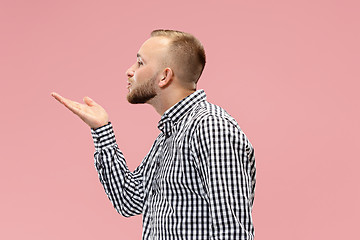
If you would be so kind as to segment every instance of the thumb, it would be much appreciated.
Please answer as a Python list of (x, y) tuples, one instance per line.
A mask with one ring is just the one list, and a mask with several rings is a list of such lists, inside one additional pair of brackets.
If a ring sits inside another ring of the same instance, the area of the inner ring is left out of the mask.
[(83, 99), (84, 103), (85, 103), (89, 106), (94, 106), (96, 104), (94, 100), (93, 100), (89, 97), (84, 97)]

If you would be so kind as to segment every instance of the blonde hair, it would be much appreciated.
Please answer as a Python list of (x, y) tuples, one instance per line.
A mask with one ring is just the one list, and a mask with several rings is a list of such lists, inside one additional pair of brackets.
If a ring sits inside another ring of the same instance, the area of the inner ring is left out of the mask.
[(164, 37), (170, 39), (169, 51), (172, 63), (173, 61), (180, 71), (176, 73), (180, 79), (193, 83), (197, 84), (198, 81), (203, 71), (206, 61), (206, 57), (205, 53), (204, 48), (200, 41), (191, 34), (175, 30), (167, 30), (159, 29), (151, 32), (151, 37)]

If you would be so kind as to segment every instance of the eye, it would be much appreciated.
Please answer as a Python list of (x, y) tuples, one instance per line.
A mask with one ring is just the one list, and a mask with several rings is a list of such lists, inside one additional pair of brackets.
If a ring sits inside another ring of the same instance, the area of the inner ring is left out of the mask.
[(137, 59), (137, 63), (138, 67), (142, 66), (144, 64), (141, 58), (139, 56)]

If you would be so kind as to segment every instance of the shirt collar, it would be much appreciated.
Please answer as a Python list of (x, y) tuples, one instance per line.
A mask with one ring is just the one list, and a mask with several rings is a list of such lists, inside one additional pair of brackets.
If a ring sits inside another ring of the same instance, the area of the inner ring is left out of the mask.
[(164, 134), (169, 135), (171, 134), (171, 129), (173, 125), (177, 122), (188, 112), (198, 103), (206, 100), (206, 95), (204, 91), (205, 90), (200, 89), (191, 94), (180, 101), (167, 110), (162, 116), (158, 124), (158, 127)]

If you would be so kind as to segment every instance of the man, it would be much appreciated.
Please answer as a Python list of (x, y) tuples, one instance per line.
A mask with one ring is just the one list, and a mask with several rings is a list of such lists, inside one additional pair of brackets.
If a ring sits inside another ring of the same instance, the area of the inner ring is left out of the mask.
[(147, 155), (133, 173), (129, 171), (122, 153), (117, 146), (112, 126), (104, 109), (88, 97), (84, 97), (85, 104), (76, 103), (55, 93), (51, 94), (90, 126), (95, 146), (95, 166), (106, 193), (117, 211), (127, 217), (143, 213), (143, 239), (253, 239), (254, 231), (251, 214), (254, 197), (255, 181), (255, 160), (253, 147), (234, 119), (223, 109), (206, 101), (206, 96), (203, 90), (196, 90), (196, 85), (205, 65), (205, 52), (200, 42), (191, 34), (170, 30), (155, 30), (139, 50), (136, 63), (127, 70), (129, 92), (127, 98), (130, 103), (149, 103), (161, 116), (158, 126), (160, 133)]

